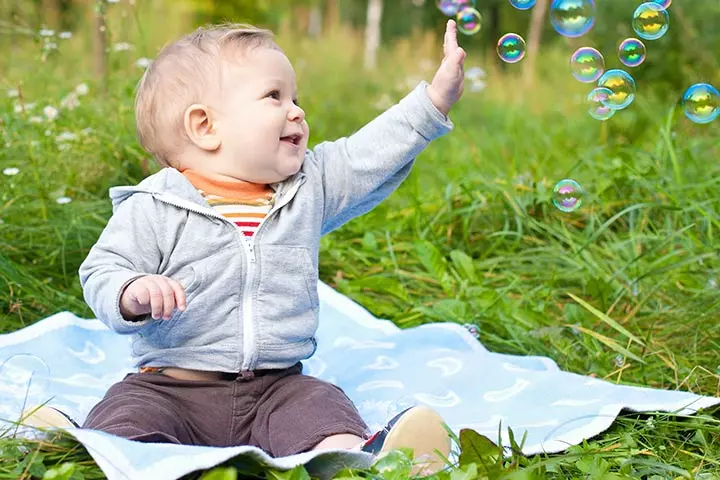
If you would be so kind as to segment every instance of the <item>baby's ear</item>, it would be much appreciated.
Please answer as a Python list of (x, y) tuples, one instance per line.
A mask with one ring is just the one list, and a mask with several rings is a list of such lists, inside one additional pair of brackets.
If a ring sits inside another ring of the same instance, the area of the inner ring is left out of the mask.
[(220, 148), (222, 142), (216, 131), (214, 124), (213, 114), (210, 108), (204, 105), (198, 104), (193, 104), (186, 109), (184, 116), (184, 126), (185, 132), (190, 141), (203, 150), (214, 151)]

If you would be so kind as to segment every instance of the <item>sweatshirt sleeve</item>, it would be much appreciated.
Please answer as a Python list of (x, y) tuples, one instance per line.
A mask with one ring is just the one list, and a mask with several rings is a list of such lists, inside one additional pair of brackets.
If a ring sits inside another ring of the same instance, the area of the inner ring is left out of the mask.
[(395, 191), (409, 173), (415, 158), (431, 141), (449, 132), (453, 127), (452, 122), (433, 105), (427, 93), (428, 83), (423, 81), (401, 101), (377, 117), (354, 134), (331, 142), (320, 143), (311, 152), (311, 161), (315, 163), (321, 179), (324, 198), (324, 211), (322, 229), (323, 235), (339, 227), (350, 220), (369, 211)]
[(157, 273), (162, 257), (157, 234), (160, 227), (159, 217), (156, 211), (157, 205), (151, 196), (146, 194), (134, 194), (117, 207), (100, 236), (79, 269), (79, 276), (85, 300), (98, 319), (116, 332), (122, 334), (131, 334), (139, 330), (154, 319), (149, 315), (136, 321), (127, 321), (121, 315), (119, 306), (120, 296), (125, 286), (132, 281), (142, 276)]

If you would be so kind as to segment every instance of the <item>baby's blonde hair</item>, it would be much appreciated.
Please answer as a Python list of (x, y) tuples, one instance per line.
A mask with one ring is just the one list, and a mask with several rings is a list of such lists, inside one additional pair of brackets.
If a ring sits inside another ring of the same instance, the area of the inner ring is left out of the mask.
[(181, 140), (187, 140), (183, 127), (185, 109), (195, 103), (204, 104), (208, 96), (221, 91), (224, 54), (231, 52), (246, 52), (253, 48), (264, 47), (280, 50), (271, 31), (244, 24), (224, 24), (202, 27), (163, 48), (139, 81), (135, 103), (135, 111), (137, 135), (142, 146), (157, 159), (161, 166), (176, 166), (173, 157)]

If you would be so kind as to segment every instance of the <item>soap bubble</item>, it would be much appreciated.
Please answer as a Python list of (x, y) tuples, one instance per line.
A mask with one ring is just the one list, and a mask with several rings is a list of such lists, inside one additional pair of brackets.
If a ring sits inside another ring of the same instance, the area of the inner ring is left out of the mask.
[(646, 57), (646, 47), (641, 40), (634, 38), (627, 38), (620, 43), (618, 50), (619, 60), (625, 65), (629, 67), (636, 67), (643, 63)]
[(661, 38), (667, 31), (669, 27), (669, 14), (662, 6), (654, 2), (646, 2), (637, 7), (633, 15), (632, 24), (634, 30), (639, 37), (646, 40), (655, 40)]
[(510, 0), (510, 4), (515, 8), (521, 10), (527, 10), (531, 8), (536, 4), (536, 0)]
[[(41, 358), (33, 354), (20, 353), (9, 356), (0, 363), (0, 384), (10, 393), (14, 393), (14, 397), (23, 399), (26, 407), (32, 407), (46, 402), (52, 397), (49, 386), (51, 371), (47, 363)], [(18, 417), (21, 412), (18, 408)], [(17, 406), (23, 408), (22, 404)]]
[(604, 73), (598, 81), (598, 86), (608, 88), (612, 93), (604, 103), (608, 107), (615, 110), (619, 110), (627, 107), (633, 102), (636, 89), (635, 82), (631, 75), (624, 71), (619, 69), (612, 69)]
[(471, 7), (466, 7), (459, 11), (457, 15), (457, 27), (460, 32), (467, 35), (471, 35), (477, 33), (481, 28), (481, 15), (477, 10)]
[(556, 31), (560, 34), (567, 37), (578, 37), (587, 33), (593, 26), (595, 22), (595, 15), (596, 9), (594, 0), (553, 0), (550, 9), (550, 14), (551, 22)]
[(604, 58), (599, 51), (591, 47), (581, 47), (576, 50), (571, 57), (570, 64), (573, 75), (576, 79), (583, 83), (591, 83), (596, 81), (601, 77), (604, 72), (605, 66)]
[(507, 63), (516, 63), (524, 58), (526, 51), (526, 44), (524, 40), (520, 35), (513, 33), (504, 34), (498, 41), (497, 46), (497, 52), (500, 59)]
[(476, 5), (476, 0), (454, 0), (457, 5), (457, 10), (458, 12), (467, 7), (473, 7), (473, 9)]
[(666, 9), (670, 7), (672, 3), (672, 0), (652, 0), (656, 3)]
[(610, 89), (602, 87), (597, 87), (589, 93), (586, 99), (586, 103), (588, 106), (588, 112), (593, 119), (604, 121), (610, 118), (615, 114), (615, 110), (608, 107), (605, 104), (613, 93)]
[(701, 124), (706, 124), (711, 122), (720, 116), (720, 93), (716, 88), (709, 84), (705, 83), (699, 83), (688, 88), (684, 94), (682, 100), (684, 112), (687, 118), (696, 123)]
[(439, 10), (445, 15), (449, 17), (452, 17), (456, 15), (458, 11), (458, 5), (456, 0), (436, 0), (436, 5)]
[(584, 193), (581, 187), (576, 181), (569, 179), (563, 179), (554, 186), (553, 191), (552, 202), (558, 209), (564, 212), (572, 212), (576, 210), (582, 205)]

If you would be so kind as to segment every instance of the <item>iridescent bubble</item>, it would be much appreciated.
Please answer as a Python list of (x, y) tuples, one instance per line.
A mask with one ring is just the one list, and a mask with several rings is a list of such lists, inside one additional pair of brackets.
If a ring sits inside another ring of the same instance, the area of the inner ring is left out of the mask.
[(497, 52), (500, 59), (507, 63), (516, 63), (524, 58), (526, 51), (526, 44), (524, 40), (520, 35), (513, 33), (504, 34), (498, 41), (497, 46)]
[(521, 10), (527, 10), (531, 8), (536, 4), (536, 0), (509, 0), (511, 5), (515, 8)]
[(606, 106), (605, 104), (613, 93), (610, 89), (602, 87), (597, 87), (589, 93), (586, 99), (586, 103), (588, 107), (588, 112), (593, 119), (604, 121), (612, 117), (616, 111)]
[(656, 3), (666, 9), (670, 7), (672, 3), (672, 0), (652, 0)]
[(646, 2), (637, 7), (633, 15), (632, 24), (634, 30), (639, 37), (646, 40), (655, 40), (661, 38), (667, 31), (669, 27), (669, 14), (660, 4), (653, 2)]
[(553, 189), (552, 202), (558, 209), (564, 212), (571, 212), (576, 210), (582, 205), (583, 201), (584, 193), (581, 187), (576, 181), (569, 179), (563, 179), (555, 185)]
[(457, 15), (458, 9), (458, 5), (456, 0), (436, 0), (436, 5), (439, 10), (445, 15), (449, 17), (453, 17), (453, 16)]
[(473, 9), (476, 5), (476, 0), (455, 0), (455, 4), (456, 3), (458, 8), (458, 12), (467, 7), (473, 7)]
[(633, 102), (636, 90), (635, 82), (631, 75), (623, 70), (617, 69), (612, 69), (604, 73), (598, 81), (598, 86), (608, 88), (612, 93), (604, 103), (605, 106), (615, 110), (619, 110), (625, 108)]
[(594, 0), (553, 0), (550, 9), (550, 16), (551, 22), (556, 31), (560, 34), (567, 37), (578, 37), (584, 35), (594, 26), (596, 9)]
[(591, 47), (581, 47), (574, 52), (570, 60), (570, 66), (574, 77), (579, 81), (583, 83), (591, 83), (597, 81), (604, 72), (605, 66), (604, 58), (599, 51)]
[(26, 398), (25, 403), (28, 406), (38, 405), (52, 398), (51, 387), (50, 389), (51, 370), (46, 361), (37, 355), (26, 353), (16, 353), (0, 360), (0, 385), (19, 392)]
[(720, 116), (720, 93), (716, 88), (709, 84), (705, 83), (700, 83), (690, 86), (684, 94), (682, 102), (686, 117), (692, 121), (699, 124), (706, 124), (711, 122)]
[(466, 7), (459, 11), (457, 15), (457, 27), (460, 32), (467, 35), (471, 35), (477, 33), (481, 28), (481, 15), (477, 10), (471, 7)]
[(634, 38), (627, 38), (620, 43), (618, 50), (618, 55), (621, 63), (629, 67), (636, 67), (643, 63), (646, 57), (646, 47), (641, 40)]

